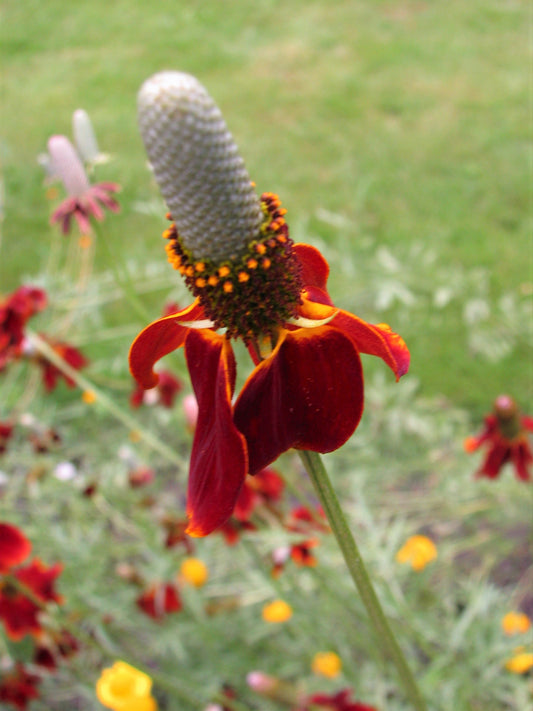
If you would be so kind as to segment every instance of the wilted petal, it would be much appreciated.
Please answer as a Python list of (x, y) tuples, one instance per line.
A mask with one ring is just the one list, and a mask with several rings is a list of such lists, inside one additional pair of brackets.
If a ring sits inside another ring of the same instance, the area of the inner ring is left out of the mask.
[(251, 475), (272, 462), (283, 452), (293, 447), (321, 452), (333, 451), (342, 445), (355, 430), (363, 411), (363, 382), (360, 358), (350, 339), (338, 330), (323, 325), (323, 327), (286, 332), (281, 338), (271, 357), (259, 364), (247, 381), (236, 403), (234, 418), (236, 425), (246, 438), (249, 452)]
[(197, 299), (192, 305), (181, 311), (157, 320), (145, 328), (137, 337), (131, 347), (129, 356), (130, 370), (137, 382), (145, 389), (153, 388), (158, 382), (158, 376), (153, 370), (154, 364), (162, 357), (182, 346), (189, 332), (189, 328), (180, 325), (179, 321), (192, 321), (205, 318), (203, 310)]
[(229, 340), (209, 330), (199, 331), (192, 330), (188, 335), (185, 347), (188, 367), (199, 410), (191, 456), (188, 491), (187, 511), (190, 521), (186, 532), (193, 536), (205, 536), (221, 525), (231, 516), (246, 474), (248, 465), (245, 439), (233, 424), (231, 403), (235, 382), (235, 361)]

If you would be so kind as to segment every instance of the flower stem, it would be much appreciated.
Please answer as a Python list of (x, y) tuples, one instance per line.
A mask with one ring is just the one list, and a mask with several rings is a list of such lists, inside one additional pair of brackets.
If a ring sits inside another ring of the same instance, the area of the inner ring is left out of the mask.
[(351, 576), (356, 586), (374, 627), (379, 645), (385, 655), (391, 658), (395, 665), (403, 685), (406, 694), (416, 711), (426, 711), (426, 706), (411, 671), (388, 623), (352, 534), (349, 528), (335, 492), (321, 458), (316, 452), (300, 451), (299, 455), (309, 475), (342, 553)]
[(186, 464), (180, 455), (167, 445), (140, 425), (137, 420), (126, 412), (101, 390), (95, 387), (93, 383), (66, 362), (48, 343), (35, 333), (28, 330), (26, 336), (36, 349), (40, 353), (51, 363), (72, 380), (81, 390), (93, 392), (98, 403), (132, 432), (137, 433), (140, 438), (170, 461), (182, 469)]

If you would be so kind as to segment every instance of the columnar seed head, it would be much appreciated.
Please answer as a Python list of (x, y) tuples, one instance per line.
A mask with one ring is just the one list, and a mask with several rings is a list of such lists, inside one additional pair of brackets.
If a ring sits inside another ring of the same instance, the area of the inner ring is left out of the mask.
[(193, 76), (181, 72), (166, 71), (154, 75), (143, 84), (138, 96), (138, 108), (140, 131), (159, 186), (178, 229), (182, 244), (195, 259), (207, 259), (221, 262), (241, 257), (246, 253), (249, 243), (257, 238), (263, 217), (260, 201), (254, 190), (244, 164), (220, 111), (205, 89)]
[(76, 147), (83, 160), (89, 163), (96, 162), (100, 154), (96, 137), (91, 120), (87, 112), (83, 109), (78, 109), (74, 111), (72, 119), (73, 129), (73, 134)]
[(70, 141), (65, 136), (59, 135), (55, 135), (50, 138), (48, 142), (48, 149), (51, 160), (53, 171), (62, 181), (69, 196), (74, 197), (80, 197), (90, 189), (90, 185), (84, 168), (79, 157)]

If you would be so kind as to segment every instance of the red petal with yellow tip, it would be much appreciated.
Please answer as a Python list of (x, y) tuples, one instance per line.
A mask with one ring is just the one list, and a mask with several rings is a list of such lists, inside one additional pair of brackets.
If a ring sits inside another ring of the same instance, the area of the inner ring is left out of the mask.
[(159, 319), (148, 326), (137, 336), (130, 349), (129, 360), (131, 373), (142, 388), (147, 389), (157, 386), (158, 376), (153, 370), (154, 364), (161, 358), (184, 344), (186, 338), (190, 331), (188, 327), (182, 326), (177, 322), (182, 321), (188, 322), (202, 320), (206, 317), (197, 299), (193, 304), (181, 311)]
[(231, 516), (247, 472), (248, 462), (245, 438), (233, 424), (231, 403), (235, 382), (235, 360), (230, 343), (225, 337), (208, 330), (197, 331), (191, 330), (187, 338), (185, 349), (188, 367), (198, 406), (198, 418), (191, 456), (188, 491), (187, 512), (190, 519), (186, 533), (192, 536), (205, 536), (224, 523)]
[(246, 382), (234, 407), (234, 422), (246, 438), (250, 462), (249, 471), (253, 475), (272, 462), (282, 453), (292, 447), (321, 452), (333, 451), (342, 445), (351, 435), (359, 422), (363, 408), (363, 381), (360, 359), (351, 341), (338, 330), (325, 326), (311, 329), (300, 329), (283, 334), (271, 357), (260, 363)]
[(377, 356), (383, 359), (396, 375), (397, 380), (409, 370), (410, 355), (406, 345), (402, 338), (391, 330), (386, 324), (374, 325), (368, 323), (348, 312), (340, 310), (328, 325), (341, 331), (350, 338), (359, 352)]

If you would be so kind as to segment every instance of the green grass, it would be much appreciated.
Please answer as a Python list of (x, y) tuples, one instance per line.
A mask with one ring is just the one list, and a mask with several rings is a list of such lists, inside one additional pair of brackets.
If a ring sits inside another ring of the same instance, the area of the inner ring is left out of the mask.
[[(421, 244), (437, 256), (433, 272), (445, 267), (453, 273), (481, 268), (486, 271), (491, 319), (504, 329), (507, 316), (494, 314), (497, 299), (507, 293), (524, 302), (530, 294), (532, 279), (531, 226), (531, 177), (528, 149), (526, 10), (521, 2), (417, 3), (313, 2), (151, 3), (149, 8), (142, 2), (81, 3), (71, 8), (61, 1), (3, 4), (3, 96), (2, 151), (6, 198), (4, 241), (0, 271), (3, 291), (15, 287), (21, 279), (38, 273), (50, 239), (45, 227), (48, 212), (35, 159), (52, 133), (70, 133), (71, 112), (80, 105), (90, 112), (102, 146), (117, 158), (98, 175), (122, 183), (122, 216), (109, 225), (108, 237), (124, 255), (140, 261), (160, 259), (159, 222), (132, 214), (132, 203), (152, 196), (136, 125), (135, 95), (144, 78), (160, 68), (176, 68), (196, 74), (219, 102), (258, 188), (279, 192), (301, 240), (323, 240), (354, 268), (353, 278), (332, 282), (339, 302), (364, 316), (399, 323), (398, 308), (377, 314), (372, 303), (372, 282), (365, 273), (374, 255), (369, 249), (361, 260), (361, 244), (369, 239), (402, 258), (410, 244)], [(406, 262), (413, 294), (421, 301), (416, 320), (401, 325), (413, 355), (413, 372), (427, 394), (442, 393), (474, 409), (477, 418), (497, 392), (531, 393), (533, 370), (524, 361), (531, 342), (531, 315), (505, 335), (512, 343), (503, 357), (494, 361), (469, 349), (467, 330), (457, 303), (436, 313), (426, 288), (437, 276)], [(317, 210), (335, 214), (341, 220), (342, 228), (316, 222)], [(360, 291), (371, 291), (363, 313), (357, 300)]]

